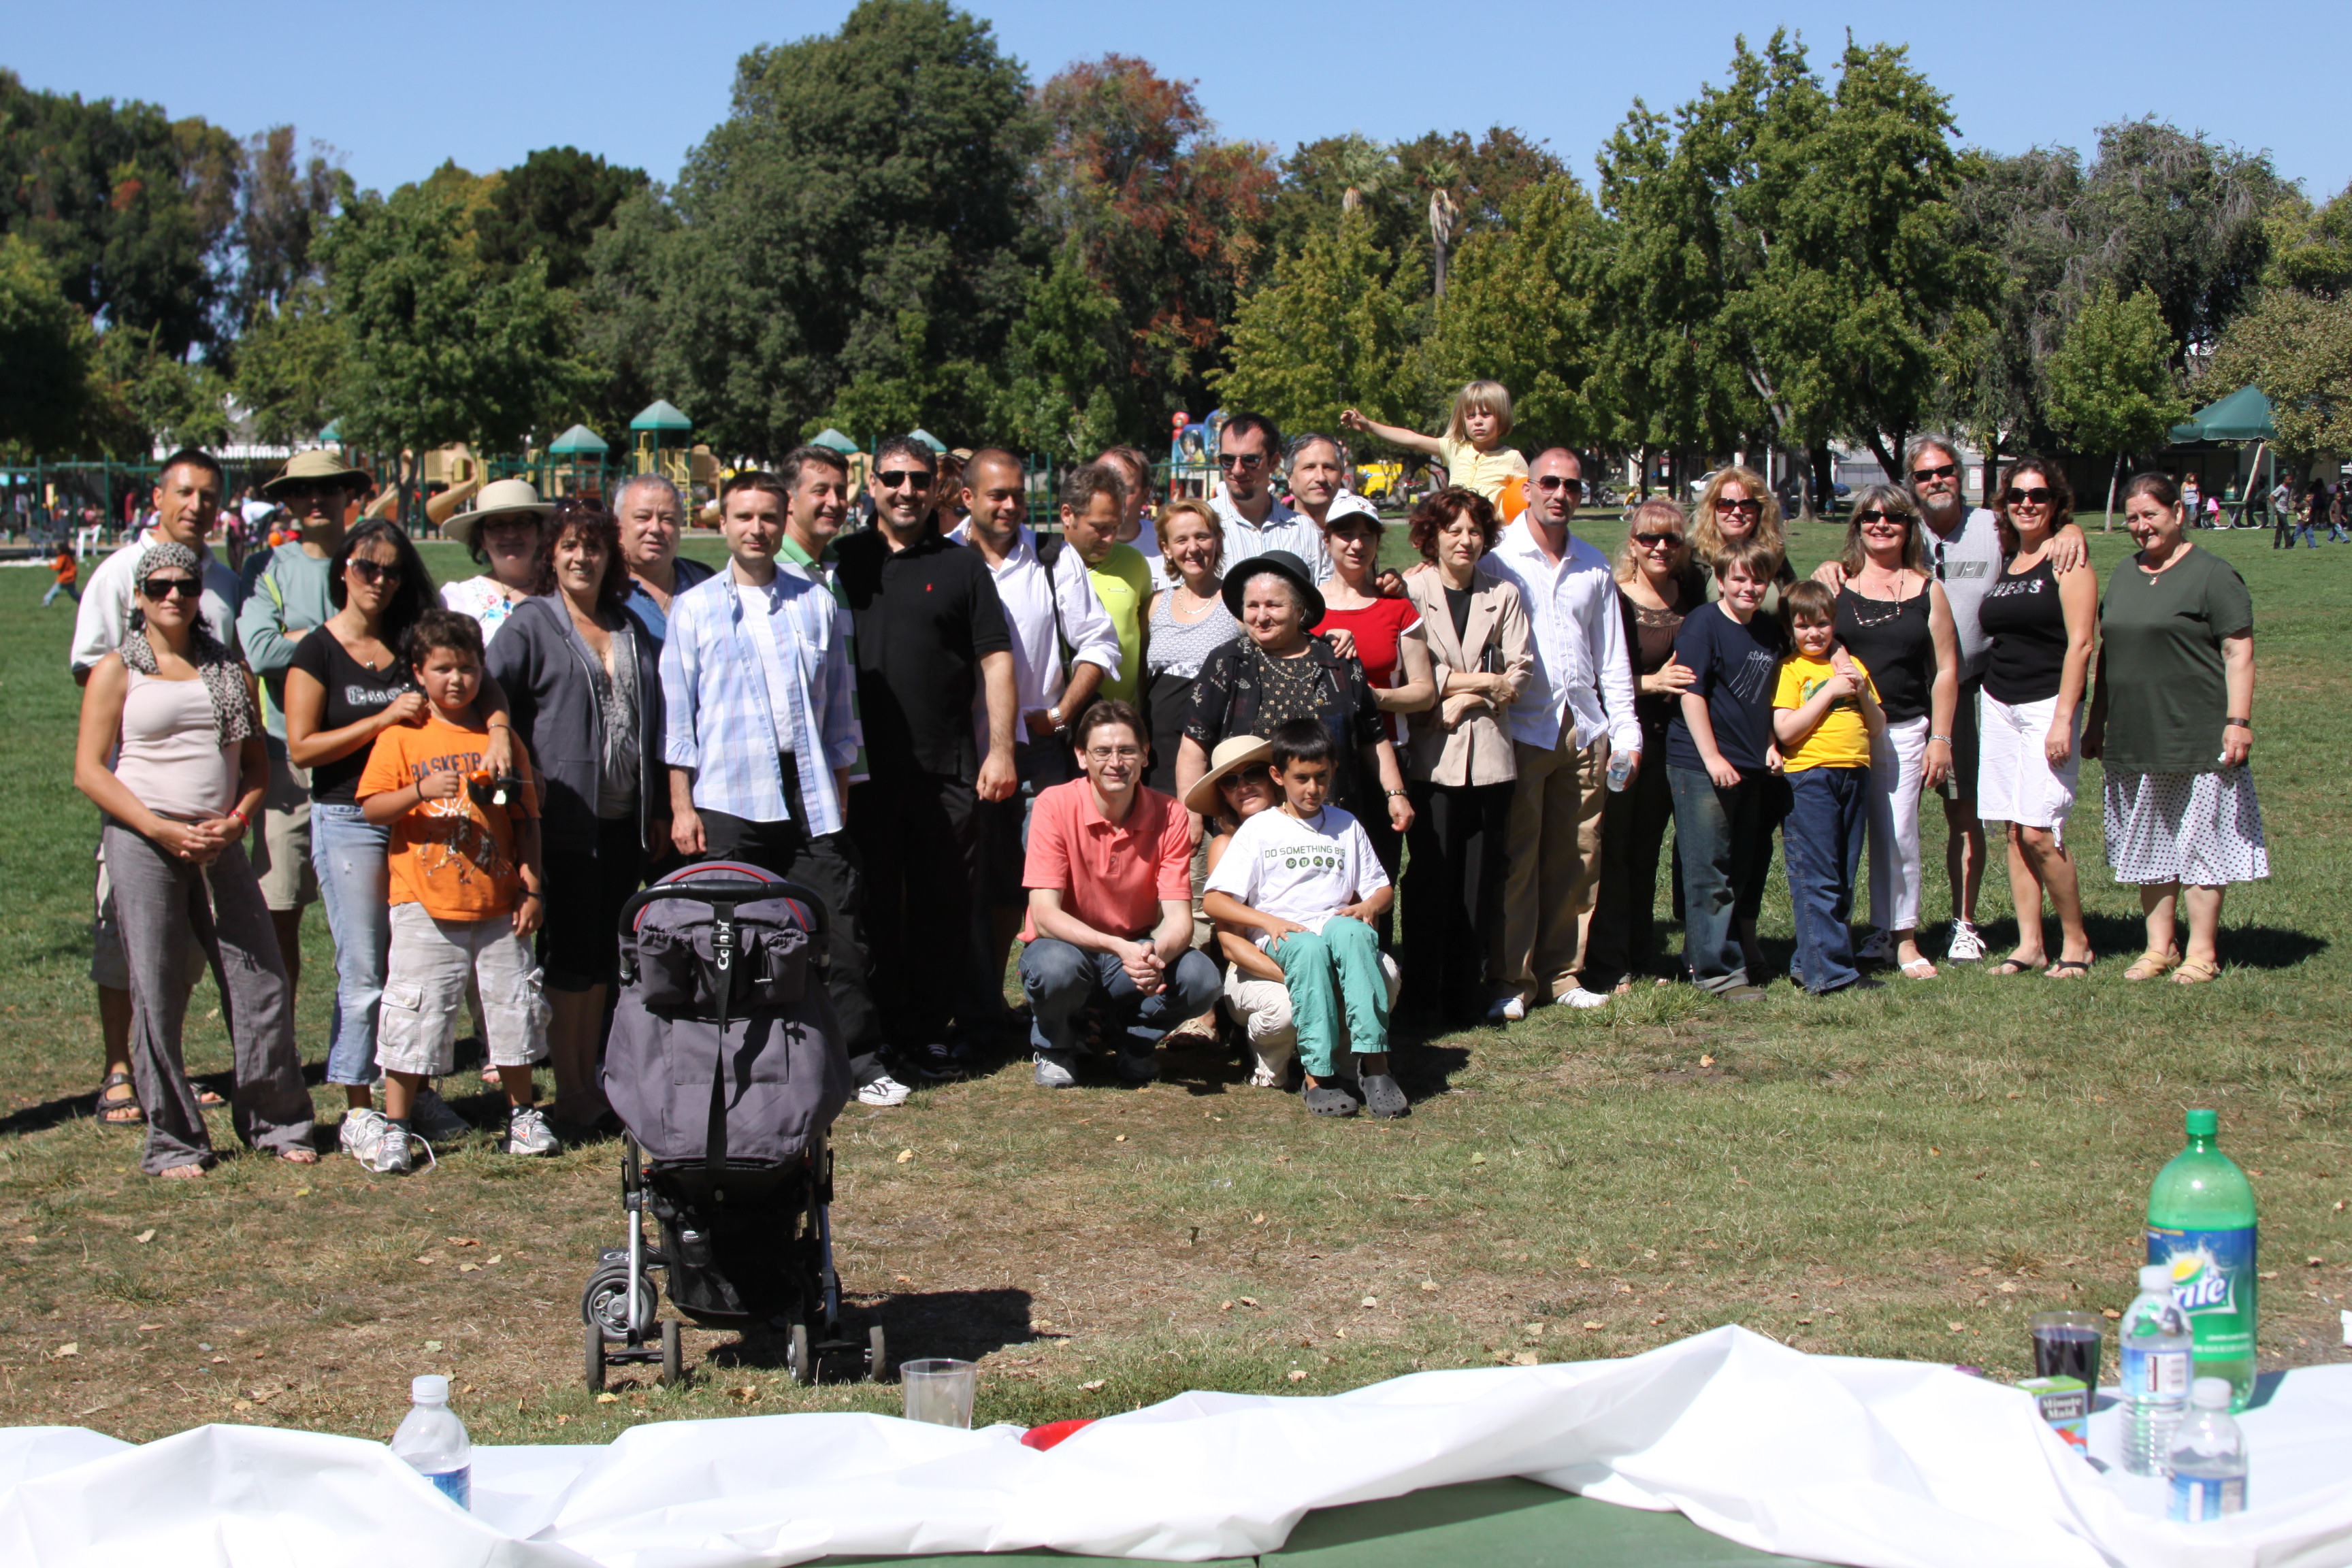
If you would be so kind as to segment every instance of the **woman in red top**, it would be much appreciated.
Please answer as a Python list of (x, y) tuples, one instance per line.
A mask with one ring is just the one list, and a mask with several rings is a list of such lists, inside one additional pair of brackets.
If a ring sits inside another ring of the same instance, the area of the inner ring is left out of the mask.
[[(1369, 503), (1352, 496), (1334, 500), (1323, 529), (1334, 574), (1321, 586), (1326, 613), (1312, 629), (1342, 658), (1354, 657), (1362, 666), (1394, 745), (1403, 745), (1403, 716), (1427, 709), (1435, 702), (1436, 685), (1426, 634), (1412, 601), (1408, 596), (1381, 597), (1375, 583), (1383, 524)], [(1401, 864), (1402, 835), (1390, 826), (1386, 811), (1365, 809), (1375, 803), (1339, 802), (1360, 818), (1382, 866), (1393, 881)], [(1388, 917), (1383, 917), (1381, 933), (1384, 946), (1390, 935)]]

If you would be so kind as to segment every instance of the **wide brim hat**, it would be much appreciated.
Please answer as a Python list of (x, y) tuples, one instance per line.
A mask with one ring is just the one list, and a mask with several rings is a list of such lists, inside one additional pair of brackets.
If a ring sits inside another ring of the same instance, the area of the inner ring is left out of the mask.
[(534, 486), (521, 479), (505, 479), (484, 485), (471, 509), (451, 519), (444, 529), (445, 536), (473, 551), (482, 528), (489, 523), (509, 518), (527, 518), (537, 523), (555, 511), (555, 503), (541, 500)]
[(1226, 572), (1221, 591), (1224, 604), (1237, 621), (1242, 616), (1245, 585), (1252, 577), (1271, 573), (1287, 579), (1298, 593), (1305, 612), (1301, 628), (1311, 630), (1325, 616), (1325, 603), (1308, 567), (1296, 553), (1276, 549), (1242, 562)]
[(1223, 805), (1218, 788), (1223, 778), (1253, 764), (1271, 762), (1272, 741), (1242, 734), (1221, 741), (1212, 754), (1212, 767), (1185, 795), (1184, 803), (1189, 810), (1206, 818), (1221, 816)]
[(273, 501), (280, 500), (286, 488), (297, 484), (330, 483), (362, 492), (373, 489), (373, 479), (367, 471), (349, 465), (338, 453), (322, 448), (297, 453), (278, 474), (259, 487), (261, 495)]

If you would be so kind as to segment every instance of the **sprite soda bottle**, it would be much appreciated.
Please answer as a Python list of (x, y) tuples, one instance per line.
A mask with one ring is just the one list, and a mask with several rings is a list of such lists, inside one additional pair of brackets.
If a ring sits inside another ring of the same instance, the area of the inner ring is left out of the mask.
[(2147, 1260), (2168, 1267), (2176, 1302), (2189, 1320), (2194, 1337), (2194, 1376), (2225, 1378), (2232, 1387), (2231, 1409), (2245, 1409), (2254, 1387), (2258, 1279), (2256, 1206), (2251, 1187), (2242, 1171), (2217, 1147), (2218, 1113), (2200, 1108), (2186, 1111), (2187, 1147), (2161, 1169), (2151, 1188), (2147, 1212)]

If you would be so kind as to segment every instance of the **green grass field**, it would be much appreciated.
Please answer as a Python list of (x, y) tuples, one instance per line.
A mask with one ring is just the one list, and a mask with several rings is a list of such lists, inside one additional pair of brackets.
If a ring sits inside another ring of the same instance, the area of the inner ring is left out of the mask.
[[(1956, 1361), (2023, 1376), (2026, 1313), (2053, 1305), (2118, 1309), (2130, 1297), (2147, 1183), (2178, 1145), (2184, 1106), (2220, 1106), (2226, 1146), (2253, 1173), (2265, 1227), (2263, 1359), (2269, 1367), (2335, 1360), (2352, 1254), (2344, 1010), (2352, 961), (2334, 938), (2352, 877), (2352, 819), (2337, 786), (2352, 693), (2340, 655), (2352, 551), (2277, 555), (2252, 531), (2219, 542), (2254, 591), (2260, 668), (2255, 761), (2276, 874), (2229, 900), (2221, 982), (2195, 990), (2120, 979), (2140, 945), (2136, 895), (2106, 878), (2092, 767), (2073, 822), (2100, 962), (2086, 984), (1966, 969), (1864, 996), (1812, 1003), (1783, 984), (1745, 1008), (1667, 987), (1601, 1009), (1401, 1045), (1401, 1069), (1419, 1103), (1402, 1123), (1319, 1123), (1208, 1053), (1171, 1053), (1168, 1080), (1146, 1090), (1034, 1091), (1024, 1063), (878, 1113), (852, 1105), (839, 1126), (838, 1256), (857, 1310), (887, 1324), (895, 1354), (980, 1357), (980, 1420), (1033, 1421), (1121, 1410), (1193, 1386), (1322, 1393), (1426, 1367), (1622, 1355), (1732, 1321), (1810, 1351)], [(638, 1419), (895, 1405), (895, 1388), (795, 1388), (780, 1369), (690, 1330), (696, 1379), (678, 1391), (624, 1378), (603, 1404), (580, 1387), (577, 1296), (596, 1247), (618, 1241), (615, 1144), (526, 1163), (469, 1147), (406, 1181), (373, 1179), (339, 1157), (306, 1170), (238, 1155), (201, 1183), (163, 1184), (136, 1173), (135, 1138), (89, 1118), (100, 1054), (86, 968), (90, 810), (68, 782), (77, 691), (63, 669), (69, 611), (37, 608), (45, 572), (0, 571), (0, 676), (13, 751), (0, 834), (0, 1423), (76, 1423), (141, 1439), (220, 1419), (387, 1436), (415, 1372), (447, 1371), (478, 1440), (597, 1441)], [(300, 1005), (305, 1059), (320, 1062), (331, 946), (314, 910)], [(226, 1068), (209, 983), (195, 998), (192, 1066)], [(1927, 912), (1941, 952), (1941, 822), (1930, 812)], [(2012, 935), (1998, 861), (1985, 900), (1992, 942)], [(1784, 889), (1765, 910), (1767, 948), (1784, 958), (1790, 938)], [(1801, 565), (1827, 553), (1837, 533), (1812, 524), (1794, 541)], [(2094, 533), (2102, 575), (2129, 544)]]

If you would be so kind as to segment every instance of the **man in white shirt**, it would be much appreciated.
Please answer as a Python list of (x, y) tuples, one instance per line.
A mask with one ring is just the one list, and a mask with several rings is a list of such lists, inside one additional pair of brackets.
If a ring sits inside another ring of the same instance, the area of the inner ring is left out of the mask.
[[(120, 645), (128, 629), (137, 564), (149, 543), (169, 539), (195, 552), (201, 564), (200, 610), (206, 628), (234, 654), (241, 651), (236, 623), (241, 588), (235, 570), (209, 552), (205, 541), (220, 516), (226, 489), (224, 470), (211, 454), (186, 447), (166, 458), (155, 484), (153, 523), (104, 560), (90, 575), (79, 605), (68, 662), (76, 684), (86, 684), (91, 668)], [(99, 1110), (101, 1118), (123, 1125), (142, 1121), (129, 1080), (131, 1010), (129, 977), (113, 914), (111, 893), (102, 858), (97, 860), (90, 976), (97, 986), (105, 1065)], [(193, 976), (204, 972), (201, 961), (186, 971)], [(117, 1092), (116, 1073), (123, 1074)]]
[(1219, 435), (1219, 459), (1222, 485), (1211, 502), (1223, 528), (1223, 561), (1228, 571), (1240, 563), (1276, 550), (1288, 551), (1308, 564), (1318, 584), (1329, 580), (1331, 566), (1319, 527), (1313, 521), (1292, 510), (1274, 496), (1277, 463), (1283, 448), (1279, 430), (1269, 418), (1254, 413), (1238, 413), (1227, 420)]
[[(1085, 560), (1058, 537), (1041, 542), (1026, 525), (1027, 490), (1024, 466), (1011, 452), (982, 447), (963, 467), (962, 496), (967, 519), (947, 537), (977, 551), (989, 564), (1011, 637), (1017, 700), (1013, 757), (1018, 787), (1009, 800), (980, 803), (975, 943), (982, 974), (995, 980), (993, 994), (1001, 997), (1003, 971), (1029, 900), (1023, 880), (1029, 816), (1038, 793), (1076, 776), (1069, 724), (1121, 667), (1114, 623), (1093, 590)], [(987, 718), (984, 698), (974, 704), (975, 743), (985, 746)]]
[(1534, 669), (1526, 691), (1508, 710), (1518, 775), (1507, 829), (1508, 867), (1499, 951), (1492, 958), (1500, 994), (1489, 1016), (1515, 1020), (1546, 999), (1578, 1007), (1599, 1007), (1610, 999), (1580, 985), (1600, 856), (1601, 816), (1612, 750), (1628, 752), (1638, 770), (1642, 740), (1613, 573), (1607, 555), (1569, 530), (1581, 492), (1580, 462), (1573, 453), (1555, 447), (1540, 455), (1531, 469), (1528, 508), (1486, 559), (1496, 572), (1518, 586), (1534, 632)]

